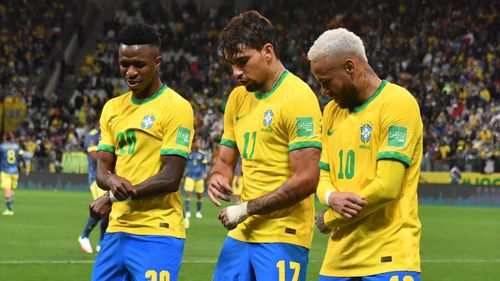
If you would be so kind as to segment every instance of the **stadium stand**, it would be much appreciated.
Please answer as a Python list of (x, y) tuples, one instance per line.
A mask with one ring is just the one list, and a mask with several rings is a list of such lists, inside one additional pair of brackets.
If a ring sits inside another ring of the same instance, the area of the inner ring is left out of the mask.
[[(121, 23), (140, 20), (155, 24), (163, 35), (164, 45), (162, 79), (191, 102), (195, 111), (197, 132), (203, 139), (202, 147), (210, 155), (215, 151), (222, 132), (222, 116), (225, 100), (234, 83), (231, 77), (231, 69), (219, 58), (217, 42), (218, 32), (237, 11), (255, 8), (271, 19), (279, 32), (281, 58), (286, 67), (306, 81), (319, 93), (318, 86), (309, 72), (309, 65), (305, 54), (314, 39), (326, 28), (346, 26), (362, 36), (368, 47), (368, 59), (382, 78), (403, 85), (411, 91), (419, 101), (425, 128), (422, 171), (447, 171), (455, 164), (463, 171), (487, 173), (500, 172), (500, 132), (499, 75), (500, 59), (498, 7), (493, 1), (468, 0), (447, 1), (336, 1), (326, 4), (320, 0), (299, 1), (212, 1), (218, 5), (205, 1), (117, 1), (111, 17), (101, 18), (102, 27), (88, 29), (63, 20), (75, 9), (71, 1), (39, 1), (34, 3), (25, 1), (8, 1), (0, 6), (0, 19), (2, 23), (0, 38), (3, 46), (0, 50), (0, 90), (4, 104), (19, 106), (26, 113), (15, 130), (28, 154), (33, 156), (33, 169), (62, 172), (61, 163), (64, 153), (82, 151), (82, 141), (86, 131), (86, 118), (98, 116), (105, 101), (126, 90), (116, 69), (114, 37)], [(73, 67), (65, 68), (61, 82), (52, 95), (44, 96), (35, 90), (44, 69), (48, 68), (47, 55), (56, 47), (60, 33), (84, 32), (87, 38), (97, 38), (93, 48), (89, 49)], [(18, 17), (29, 18), (29, 23), (11, 20)], [(325, 97), (317, 96), (323, 106), (329, 101)]]

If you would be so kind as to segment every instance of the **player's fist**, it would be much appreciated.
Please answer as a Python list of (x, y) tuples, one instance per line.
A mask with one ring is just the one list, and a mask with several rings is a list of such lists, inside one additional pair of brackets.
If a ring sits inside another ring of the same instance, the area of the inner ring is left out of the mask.
[(248, 213), (247, 206), (248, 202), (243, 202), (245, 203), (233, 205), (222, 209), (220, 213), (218, 219), (222, 222), (226, 229), (231, 230), (235, 228), (238, 224), (242, 222), (247, 218), (248, 218)]
[(89, 210), (91, 218), (100, 219), (107, 216), (110, 213), (111, 209), (112, 203), (108, 195), (108, 194), (105, 195), (100, 197), (93, 201), (89, 204)]
[(317, 212), (315, 216), (315, 222), (318, 229), (321, 233), (326, 234), (331, 232), (332, 230), (325, 225), (324, 222), (324, 217), (325, 211), (320, 211), (322, 212)]

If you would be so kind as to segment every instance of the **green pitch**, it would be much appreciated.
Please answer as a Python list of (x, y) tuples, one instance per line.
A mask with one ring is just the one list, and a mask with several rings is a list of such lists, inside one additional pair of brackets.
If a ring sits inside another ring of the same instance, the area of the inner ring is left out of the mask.
[[(18, 190), (15, 199), (15, 215), (11, 217), (0, 217), (0, 280), (24, 281), (41, 280), (53, 281), (80, 280), (89, 280), (95, 254), (83, 254), (76, 240), (87, 220), (87, 205), (90, 199), (90, 193), (76, 192)], [(422, 252), (422, 280), (457, 281), (482, 280), (499, 280), (500, 270), (500, 208), (483, 208), (432, 206), (420, 206), (420, 215), (423, 225)], [(216, 260), (226, 232), (216, 219), (218, 210), (205, 198), (203, 219), (192, 218), (183, 258), (179, 281), (202, 281), (211, 279)], [(307, 279), (316, 281), (324, 252), (327, 236), (315, 232), (313, 247), (310, 253), (310, 261)], [(93, 244), (97, 241), (98, 229), (95, 229), (91, 237)], [(3, 201), (0, 210), (3, 210)]]

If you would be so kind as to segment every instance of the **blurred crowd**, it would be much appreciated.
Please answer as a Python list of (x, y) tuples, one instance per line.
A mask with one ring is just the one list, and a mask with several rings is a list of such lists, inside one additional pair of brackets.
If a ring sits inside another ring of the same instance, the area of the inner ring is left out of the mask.
[[(5, 97), (26, 105), (27, 115), (15, 131), (22, 145), (34, 155), (33, 161), (43, 159), (35, 169), (60, 171), (61, 156), (65, 152), (82, 150), (82, 141), (90, 126), (89, 121), (98, 117), (105, 102), (127, 90), (117, 72), (115, 35), (122, 24), (142, 20), (156, 25), (162, 35), (162, 80), (192, 102), (195, 113), (196, 131), (203, 141), (202, 148), (210, 155), (216, 152), (223, 127), (222, 116), (226, 99), (234, 85), (230, 67), (221, 60), (217, 42), (219, 32), (231, 17), (243, 9), (256, 9), (271, 20), (278, 31), (281, 60), (289, 70), (305, 80), (319, 95), (319, 89), (310, 73), (306, 54), (314, 39), (327, 28), (346, 27), (360, 35), (365, 42), (368, 60), (380, 78), (403, 85), (414, 94), (420, 105), (425, 129), (422, 171), (448, 171), (455, 165), (462, 170), (485, 173), (500, 172), (500, 130), (499, 75), (500, 59), (498, 5), (493, 1), (468, 0), (446, 1), (329, 1), (327, 5), (321, 0), (298, 1), (254, 1), (236, 6), (231, 1), (220, 1), (221, 5), (206, 5), (199, 1), (187, 1), (183, 4), (173, 1), (158, 1), (138, 0), (126, 1), (99, 30), (99, 40), (94, 49), (84, 57), (83, 65), (65, 78), (72, 79), (73, 88), (60, 91), (48, 99), (33, 91), (37, 76), (44, 63), (44, 55), (48, 54), (62, 28), (72, 28), (64, 23), (65, 13), (71, 13), (71, 5), (65, 6), (65, 1), (37, 1), (35, 13), (33, 1), (8, 1), (0, 6), (2, 53), (0, 57), (0, 93)], [(31, 20), (27, 23), (11, 20), (22, 16)], [(325, 105), (329, 99), (318, 95), (321, 106)]]

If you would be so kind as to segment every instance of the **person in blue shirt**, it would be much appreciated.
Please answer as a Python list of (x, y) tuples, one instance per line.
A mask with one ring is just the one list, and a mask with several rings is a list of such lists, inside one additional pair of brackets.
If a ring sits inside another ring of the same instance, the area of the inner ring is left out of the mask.
[[(89, 124), (93, 126), (86, 136), (84, 145), (87, 152), (88, 168), (88, 180), (93, 199), (94, 200), (105, 194), (105, 191), (99, 188), (96, 182), (96, 171), (97, 151), (97, 147), (99, 142), (100, 134), (99, 126), (97, 120), (91, 120)], [(83, 252), (92, 254), (93, 250), (89, 237), (90, 233), (97, 225), (100, 221), (100, 241), (96, 248), (96, 252), (99, 252), (100, 248), (100, 243), (104, 236), (108, 223), (108, 218), (107, 216), (101, 219), (101, 220), (93, 218), (89, 216), (88, 220), (81, 235), (78, 237), (78, 241)]]
[(0, 168), (0, 185), (4, 192), (6, 206), (6, 210), (2, 214), (5, 216), (10, 216), (14, 215), (13, 207), (14, 199), (14, 191), (17, 187), (18, 182), (19, 178), (19, 169), (18, 165), (20, 164), (21, 156), (23, 152), (20, 147), (15, 141), (15, 137), (13, 133), (6, 133), (3, 137), (3, 142), (0, 146), (0, 155), (1, 159)]
[(202, 198), (204, 190), (205, 181), (207, 169), (207, 159), (205, 154), (200, 151), (201, 144), (201, 140), (199, 137), (195, 137), (192, 146), (192, 151), (189, 156), (187, 167), (185, 175), (184, 185), (185, 197), (186, 195), (185, 204), (185, 226), (189, 228), (189, 219), (191, 216), (191, 212), (190, 208), (191, 198), (193, 190), (196, 192), (197, 201), (196, 216), (198, 218), (202, 218), (201, 208), (202, 206)]

